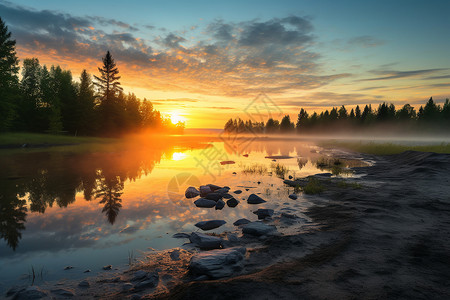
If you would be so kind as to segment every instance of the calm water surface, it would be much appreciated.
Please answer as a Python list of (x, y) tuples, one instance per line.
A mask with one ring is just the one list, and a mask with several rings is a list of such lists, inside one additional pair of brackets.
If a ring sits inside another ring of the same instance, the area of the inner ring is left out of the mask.
[[(80, 152), (48, 150), (1, 154), (0, 159), (0, 288), (2, 292), (14, 284), (30, 284), (31, 267), (43, 275), (37, 279), (47, 281), (87, 277), (103, 272), (102, 267), (110, 264), (116, 267), (126, 267), (130, 254), (138, 259), (141, 251), (161, 250), (180, 246), (188, 240), (171, 238), (174, 233), (198, 231), (194, 225), (197, 221), (212, 219), (224, 219), (228, 223), (213, 232), (236, 231), (232, 223), (240, 218), (258, 219), (252, 212), (258, 208), (278, 208), (291, 205), (303, 211), (309, 204), (301, 195), (295, 203), (286, 196), (294, 191), (284, 186), (274, 170), (276, 163), (289, 169), (283, 176), (301, 177), (325, 171), (317, 167), (317, 162), (327, 156), (319, 154), (312, 143), (293, 141), (252, 141), (244, 146), (242, 143), (217, 141), (212, 142), (198, 143), (194, 146), (179, 145), (175, 143), (165, 146), (149, 143), (92, 152)], [(231, 187), (231, 192), (240, 189), (244, 192), (234, 197), (242, 202), (235, 208), (226, 207), (222, 210), (198, 208), (193, 204), (194, 199), (185, 199), (184, 192), (189, 185), (197, 186), (210, 183)], [(252, 193), (259, 193), (268, 201), (266, 205), (257, 207), (249, 205), (244, 200)], [(265, 157), (281, 155), (291, 158), (275, 159)], [(220, 165), (220, 161), (233, 161), (236, 163)], [(261, 169), (263, 173), (254, 173), (254, 169)], [(67, 266), (74, 266), (69, 270), (63, 270)], [(88, 269), (93, 272), (84, 273)]]

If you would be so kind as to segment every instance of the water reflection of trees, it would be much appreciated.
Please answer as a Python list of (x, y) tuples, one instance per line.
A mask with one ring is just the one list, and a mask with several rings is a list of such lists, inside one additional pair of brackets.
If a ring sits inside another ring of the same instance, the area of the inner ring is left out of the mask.
[(122, 197), (125, 181), (130, 180), (136, 180), (144, 174), (149, 174), (164, 154), (171, 155), (171, 149), (150, 149), (146, 148), (138, 151), (133, 150), (107, 153), (88, 153), (80, 154), (53, 152), (6, 155), (0, 157), (0, 219), (0, 238), (6, 241), (9, 247), (16, 249), (21, 238), (21, 233), (25, 228), (27, 212), (27, 199), (30, 212), (45, 213), (46, 209), (55, 205), (59, 207), (66, 207), (75, 202), (77, 192), (83, 192), (84, 198), (88, 201), (98, 200), (103, 206), (102, 212), (110, 224), (114, 223), (122, 206)]

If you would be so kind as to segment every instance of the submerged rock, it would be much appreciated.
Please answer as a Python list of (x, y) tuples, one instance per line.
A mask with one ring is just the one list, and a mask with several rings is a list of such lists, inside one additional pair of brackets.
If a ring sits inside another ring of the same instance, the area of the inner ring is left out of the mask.
[(63, 269), (65, 270), (69, 270), (75, 268), (72, 266), (67, 266)]
[(220, 210), (223, 209), (224, 205), (225, 207), (225, 202), (222, 200), (218, 200), (215, 207), (216, 210)]
[(195, 226), (203, 230), (209, 230), (217, 228), (227, 223), (223, 220), (210, 220), (208, 221), (202, 221), (195, 224)]
[(262, 222), (253, 222), (243, 226), (242, 233), (257, 236), (261, 236), (266, 235), (271, 232), (276, 231), (276, 227), (273, 225), (268, 225)]
[(266, 201), (257, 195), (255, 194), (251, 194), (247, 200), (248, 204), (256, 204), (265, 203)]
[(223, 196), (219, 193), (213, 192), (208, 194), (204, 197), (207, 199), (217, 201), (221, 199), (222, 199)]
[(108, 266), (104, 266), (103, 269), (104, 270), (112, 270), (112, 265), (106, 265)]
[(37, 286), (28, 286), (30, 287), (20, 289), (13, 294), (11, 295), (16, 295), (12, 298), (15, 299), (19, 300), (40, 299), (46, 297), (47, 297), (48, 293)]
[(122, 290), (124, 291), (128, 291), (132, 289), (134, 287), (132, 283), (126, 282), (128, 283), (124, 283), (122, 286)]
[(181, 260), (180, 259), (180, 253), (179, 249), (175, 249), (169, 252), (169, 254), (171, 259), (175, 261)]
[(220, 194), (223, 195), (229, 192), (230, 188), (226, 187), (222, 187), (224, 188), (221, 188), (215, 191), (215, 192)]
[(190, 237), (190, 241), (198, 247), (204, 249), (217, 249), (221, 248), (223, 242), (221, 238), (201, 233), (195, 232), (193, 232)]
[(55, 294), (59, 296), (66, 297), (71, 297), (75, 296), (75, 294), (73, 290), (69, 289), (66, 289), (61, 288), (57, 289), (51, 290), (51, 293)]
[(192, 198), (196, 197), (200, 195), (200, 191), (199, 191), (194, 187), (190, 186), (192, 187), (188, 187), (185, 192), (185, 197), (188, 198)]
[(234, 197), (230, 194), (228, 193), (227, 193), (226, 193), (222, 195), (224, 199), (230, 199)]
[(233, 198), (230, 199), (226, 202), (229, 207), (236, 207), (239, 203), (239, 201), (233, 197)]
[(216, 205), (216, 201), (203, 198), (198, 198), (194, 203), (197, 207), (210, 208), (214, 207)]
[(299, 197), (295, 194), (291, 194), (290, 193), (289, 198), (293, 200), (297, 200), (298, 198)]
[(232, 248), (218, 250), (214, 250), (197, 254), (192, 257), (189, 266), (189, 268), (195, 276), (199, 276), (206, 275), (214, 279), (231, 276), (243, 269), (243, 261), (246, 250), (245, 248), (240, 248), (236, 247)]
[(90, 285), (89, 281), (85, 280), (81, 281), (78, 285), (79, 287), (86, 288), (90, 287)]
[(263, 219), (267, 217), (271, 217), (273, 215), (274, 211), (273, 209), (259, 209), (253, 212), (253, 213), (257, 215), (258, 217), (258, 219)]
[(200, 196), (203, 197), (212, 192), (212, 188), (211, 190), (210, 186), (206, 185), (207, 186), (200, 186)]
[(176, 238), (189, 238), (190, 236), (189, 234), (185, 233), (176, 233), (171, 237)]
[(245, 218), (242, 218), (238, 220), (233, 223), (233, 225), (237, 226), (247, 224), (251, 222), (251, 221)]
[(238, 194), (241, 194), (242, 192), (242, 190), (237, 190), (232, 193)]

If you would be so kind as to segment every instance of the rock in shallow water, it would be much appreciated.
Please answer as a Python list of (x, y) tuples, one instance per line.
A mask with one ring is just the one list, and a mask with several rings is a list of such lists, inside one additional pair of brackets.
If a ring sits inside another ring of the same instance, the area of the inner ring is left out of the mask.
[(215, 191), (221, 189), (222, 187), (212, 184), (208, 184), (205, 186), (207, 186), (212, 190), (210, 191)]
[(271, 217), (273, 215), (274, 211), (273, 209), (259, 209), (253, 212), (253, 213), (257, 215), (258, 217), (258, 219), (263, 219), (267, 217)]
[(222, 194), (214, 192), (213, 192), (208, 194), (204, 197), (207, 199), (217, 201), (223, 198)]
[(90, 287), (90, 285), (89, 281), (85, 280), (81, 281), (78, 285), (79, 287), (86, 288)]
[(266, 202), (266, 201), (257, 195), (255, 194), (251, 194), (247, 200), (248, 204), (258, 204)]
[(226, 249), (214, 250), (197, 254), (192, 257), (189, 266), (189, 268), (195, 276), (199, 276), (206, 275), (214, 279), (231, 276), (243, 269), (243, 261), (246, 250), (245, 248), (240, 248), (236, 247)]
[(40, 299), (45, 297), (49, 294), (47, 292), (41, 289), (37, 286), (30, 286), (26, 288), (23, 288), (17, 291), (14, 296), (13, 299), (22, 300), (36, 299)]
[(253, 222), (243, 226), (243, 230), (241, 231), (245, 234), (248, 234), (256, 236), (260, 236), (265, 235), (274, 231), (276, 231), (276, 227), (273, 225), (268, 225), (261, 222)]
[(57, 289), (51, 290), (51, 293), (55, 294), (62, 297), (71, 297), (75, 296), (75, 294), (73, 290), (69, 289), (66, 289), (61, 288)]
[(215, 207), (215, 210), (220, 210), (224, 208), (225, 204), (226, 203), (222, 200), (218, 200)]
[(198, 207), (207, 208), (211, 208), (215, 206), (216, 205), (216, 201), (212, 200), (204, 199), (205, 198), (200, 198), (195, 201), (194, 200), (194, 204)]
[(196, 197), (200, 195), (200, 192), (194, 187), (188, 187), (185, 192), (185, 197), (188, 198), (192, 198)]
[(299, 197), (295, 194), (291, 194), (290, 193), (289, 198), (293, 200), (297, 200), (298, 198)]
[(200, 186), (200, 196), (203, 197), (212, 192), (211, 188), (209, 187), (211, 186), (207, 186), (207, 185), (205, 186)]
[(193, 232), (190, 237), (190, 241), (198, 247), (204, 249), (217, 249), (221, 248), (223, 242), (221, 238), (201, 233), (195, 232)]
[(189, 234), (185, 233), (176, 233), (171, 237), (174, 238), (189, 238), (190, 236)]
[(157, 272), (149, 272), (144, 278), (144, 279), (137, 283), (134, 287), (137, 290), (143, 289), (152, 288), (158, 285), (159, 280), (159, 276)]
[(208, 221), (202, 221), (195, 224), (195, 226), (203, 230), (209, 230), (217, 228), (225, 224), (227, 222), (223, 220), (210, 220)]
[(251, 221), (245, 218), (241, 218), (243, 219), (240, 219), (234, 222), (233, 225), (237, 226), (247, 224), (251, 222)]
[(236, 207), (239, 203), (238, 199), (237, 201), (234, 197), (230, 199), (226, 202), (229, 207)]

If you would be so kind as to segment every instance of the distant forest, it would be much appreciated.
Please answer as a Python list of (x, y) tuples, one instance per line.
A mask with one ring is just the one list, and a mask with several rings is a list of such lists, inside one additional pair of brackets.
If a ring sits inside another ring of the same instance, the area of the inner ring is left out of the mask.
[(358, 131), (365, 131), (389, 129), (391, 132), (404, 133), (416, 133), (432, 131), (438, 133), (449, 133), (450, 125), (450, 103), (448, 97), (442, 107), (434, 102), (431, 96), (424, 106), (421, 106), (417, 112), (410, 104), (405, 104), (401, 109), (397, 110), (394, 104), (381, 103), (377, 109), (372, 109), (372, 105), (366, 105), (362, 111), (358, 104), (355, 109), (348, 110), (343, 104), (340, 108), (335, 107), (320, 113), (315, 112), (311, 115), (301, 107), (296, 123), (292, 123), (289, 115), (284, 116), (281, 121), (270, 118), (266, 123), (262, 122), (253, 122), (250, 120), (244, 121), (239, 118), (235, 119), (229, 119), (226, 123), (224, 127), (225, 132), (232, 133), (266, 133), (270, 134), (281, 133), (333, 133), (348, 132), (349, 130)]
[(63, 69), (59, 66), (42, 66), (37, 58), (24, 59), (21, 72), (22, 77), (19, 81), (19, 61), (17, 57), (15, 47), (16, 41), (11, 38), (11, 33), (0, 17), (0, 132), (11, 131), (42, 132), (60, 134), (108, 136), (118, 136), (125, 133), (141, 131), (147, 129), (158, 129), (158, 131), (179, 132), (184, 129), (184, 123), (172, 124), (171, 120), (162, 117), (159, 111), (155, 110), (151, 102), (146, 99), (140, 100), (133, 93), (125, 94), (119, 81), (120, 77), (118, 69), (109, 51), (103, 58), (103, 63), (99, 69), (99, 76), (91, 77), (86, 70), (82, 72), (78, 82), (74, 81), (71, 72)]

